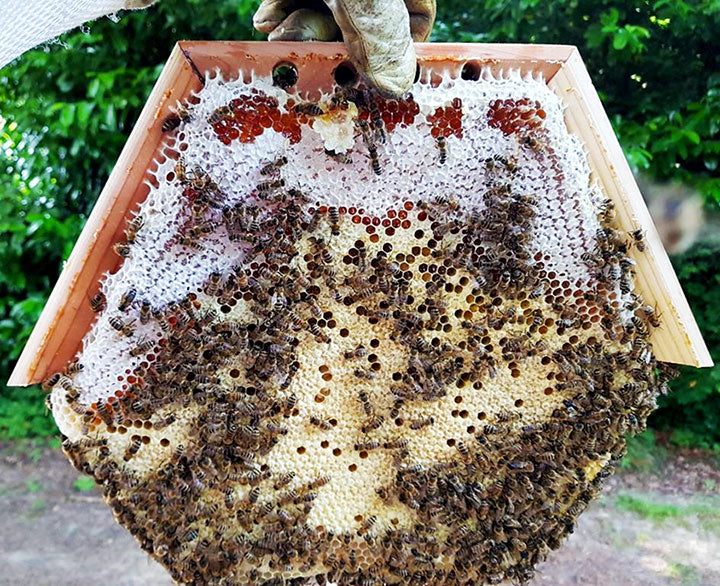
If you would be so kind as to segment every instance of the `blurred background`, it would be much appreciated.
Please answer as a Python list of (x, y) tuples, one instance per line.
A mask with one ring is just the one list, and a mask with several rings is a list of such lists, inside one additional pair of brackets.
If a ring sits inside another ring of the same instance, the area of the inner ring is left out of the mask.
[[(0, 530), (0, 549), (10, 556), (10, 574), (0, 577), (0, 584), (15, 584), (31, 578), (35, 584), (169, 584), (161, 569), (149, 563), (101, 504), (90, 479), (77, 475), (59, 454), (58, 432), (44, 405), (44, 393), (38, 388), (7, 389), (4, 384), (174, 43), (181, 39), (263, 39), (251, 25), (257, 0), (162, 0), (149, 10), (100, 19), (29, 52), (0, 70), (0, 376), (0, 516), (9, 521)], [(572, 44), (578, 46), (627, 157), (639, 181), (714, 360), (720, 362), (720, 16), (720, 0), (630, 2), (599, 0), (440, 0), (433, 42), (507, 42)], [(707, 370), (684, 369), (650, 420), (648, 431), (630, 441), (628, 457), (606, 496), (582, 518), (576, 536), (539, 572), (538, 584), (720, 584), (720, 515), (720, 371), (720, 365)], [(143, 563), (120, 580), (102, 581), (90, 561), (107, 557), (107, 541), (120, 545), (114, 564)], [(88, 561), (84, 570), (73, 567), (73, 547), (82, 549)], [(26, 547), (43, 527), (47, 546)], [(96, 516), (92, 531), (75, 516), (89, 514)], [(67, 582), (57, 581), (62, 564), (68, 564)], [(54, 537), (71, 541), (52, 545)], [(617, 581), (606, 572), (618, 571)]]

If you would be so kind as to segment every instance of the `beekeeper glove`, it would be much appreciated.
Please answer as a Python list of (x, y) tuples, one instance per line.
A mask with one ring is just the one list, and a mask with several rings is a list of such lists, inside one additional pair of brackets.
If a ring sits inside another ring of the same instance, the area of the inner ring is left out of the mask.
[(436, 7), (435, 0), (294, 0), (264, 0), (254, 15), (254, 26), (259, 31), (269, 33), (268, 41), (303, 41), (307, 40), (328, 41), (343, 39), (347, 46), (351, 60), (360, 73), (383, 94), (397, 98), (406, 93), (412, 85), (416, 70), (416, 59), (413, 41), (422, 42), (429, 37), (435, 19)]

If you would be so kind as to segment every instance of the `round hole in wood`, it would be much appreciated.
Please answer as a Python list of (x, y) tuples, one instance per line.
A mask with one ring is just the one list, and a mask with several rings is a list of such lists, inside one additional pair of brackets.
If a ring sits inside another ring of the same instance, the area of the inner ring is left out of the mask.
[(481, 72), (481, 68), (480, 64), (476, 61), (467, 61), (463, 66), (461, 73), (461, 78), (464, 80), (470, 80), (475, 81), (479, 80)]
[(274, 66), (272, 72), (273, 84), (283, 89), (288, 89), (296, 84), (298, 80), (298, 71), (294, 64), (286, 61), (281, 61)]
[(343, 87), (352, 84), (357, 81), (357, 72), (355, 68), (351, 63), (346, 61), (338, 65), (333, 72), (333, 77), (337, 85)]

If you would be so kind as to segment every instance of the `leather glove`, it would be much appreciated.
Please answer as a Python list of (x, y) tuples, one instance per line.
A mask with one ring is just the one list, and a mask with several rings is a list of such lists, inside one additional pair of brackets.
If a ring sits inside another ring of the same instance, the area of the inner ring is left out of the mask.
[(416, 59), (413, 41), (422, 42), (428, 39), (435, 19), (436, 0), (290, 0), (264, 0), (254, 15), (253, 22), (257, 31), (269, 33), (268, 40), (302, 41), (306, 40), (329, 41), (343, 39), (347, 46), (353, 65), (382, 93), (395, 98), (406, 93), (412, 85), (416, 70)]

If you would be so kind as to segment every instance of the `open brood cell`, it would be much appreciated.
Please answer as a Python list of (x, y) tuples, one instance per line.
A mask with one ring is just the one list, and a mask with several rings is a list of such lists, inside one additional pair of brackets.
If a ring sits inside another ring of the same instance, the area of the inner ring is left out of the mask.
[(392, 584), (420, 580), (433, 584), (527, 580), (548, 548), (555, 548), (622, 456), (625, 434), (643, 429), (666, 370), (654, 360), (648, 338), (659, 317), (634, 291), (634, 262), (628, 253), (643, 253), (642, 233), (626, 234), (614, 226), (614, 206), (592, 185), (580, 143), (565, 127), (561, 102), (540, 78), (510, 73), (473, 80), (449, 76), (419, 80), (403, 100), (386, 100), (351, 84), (311, 101), (267, 77), (209, 78), (203, 90), (163, 124), (170, 137), (157, 164), (149, 194), (114, 250), (125, 259), (117, 273), (107, 275), (93, 304), (98, 316), (75, 363), (47, 381), (52, 409), (73, 464), (97, 478), (118, 519), (179, 582), (258, 583), (331, 579), (341, 584)]

